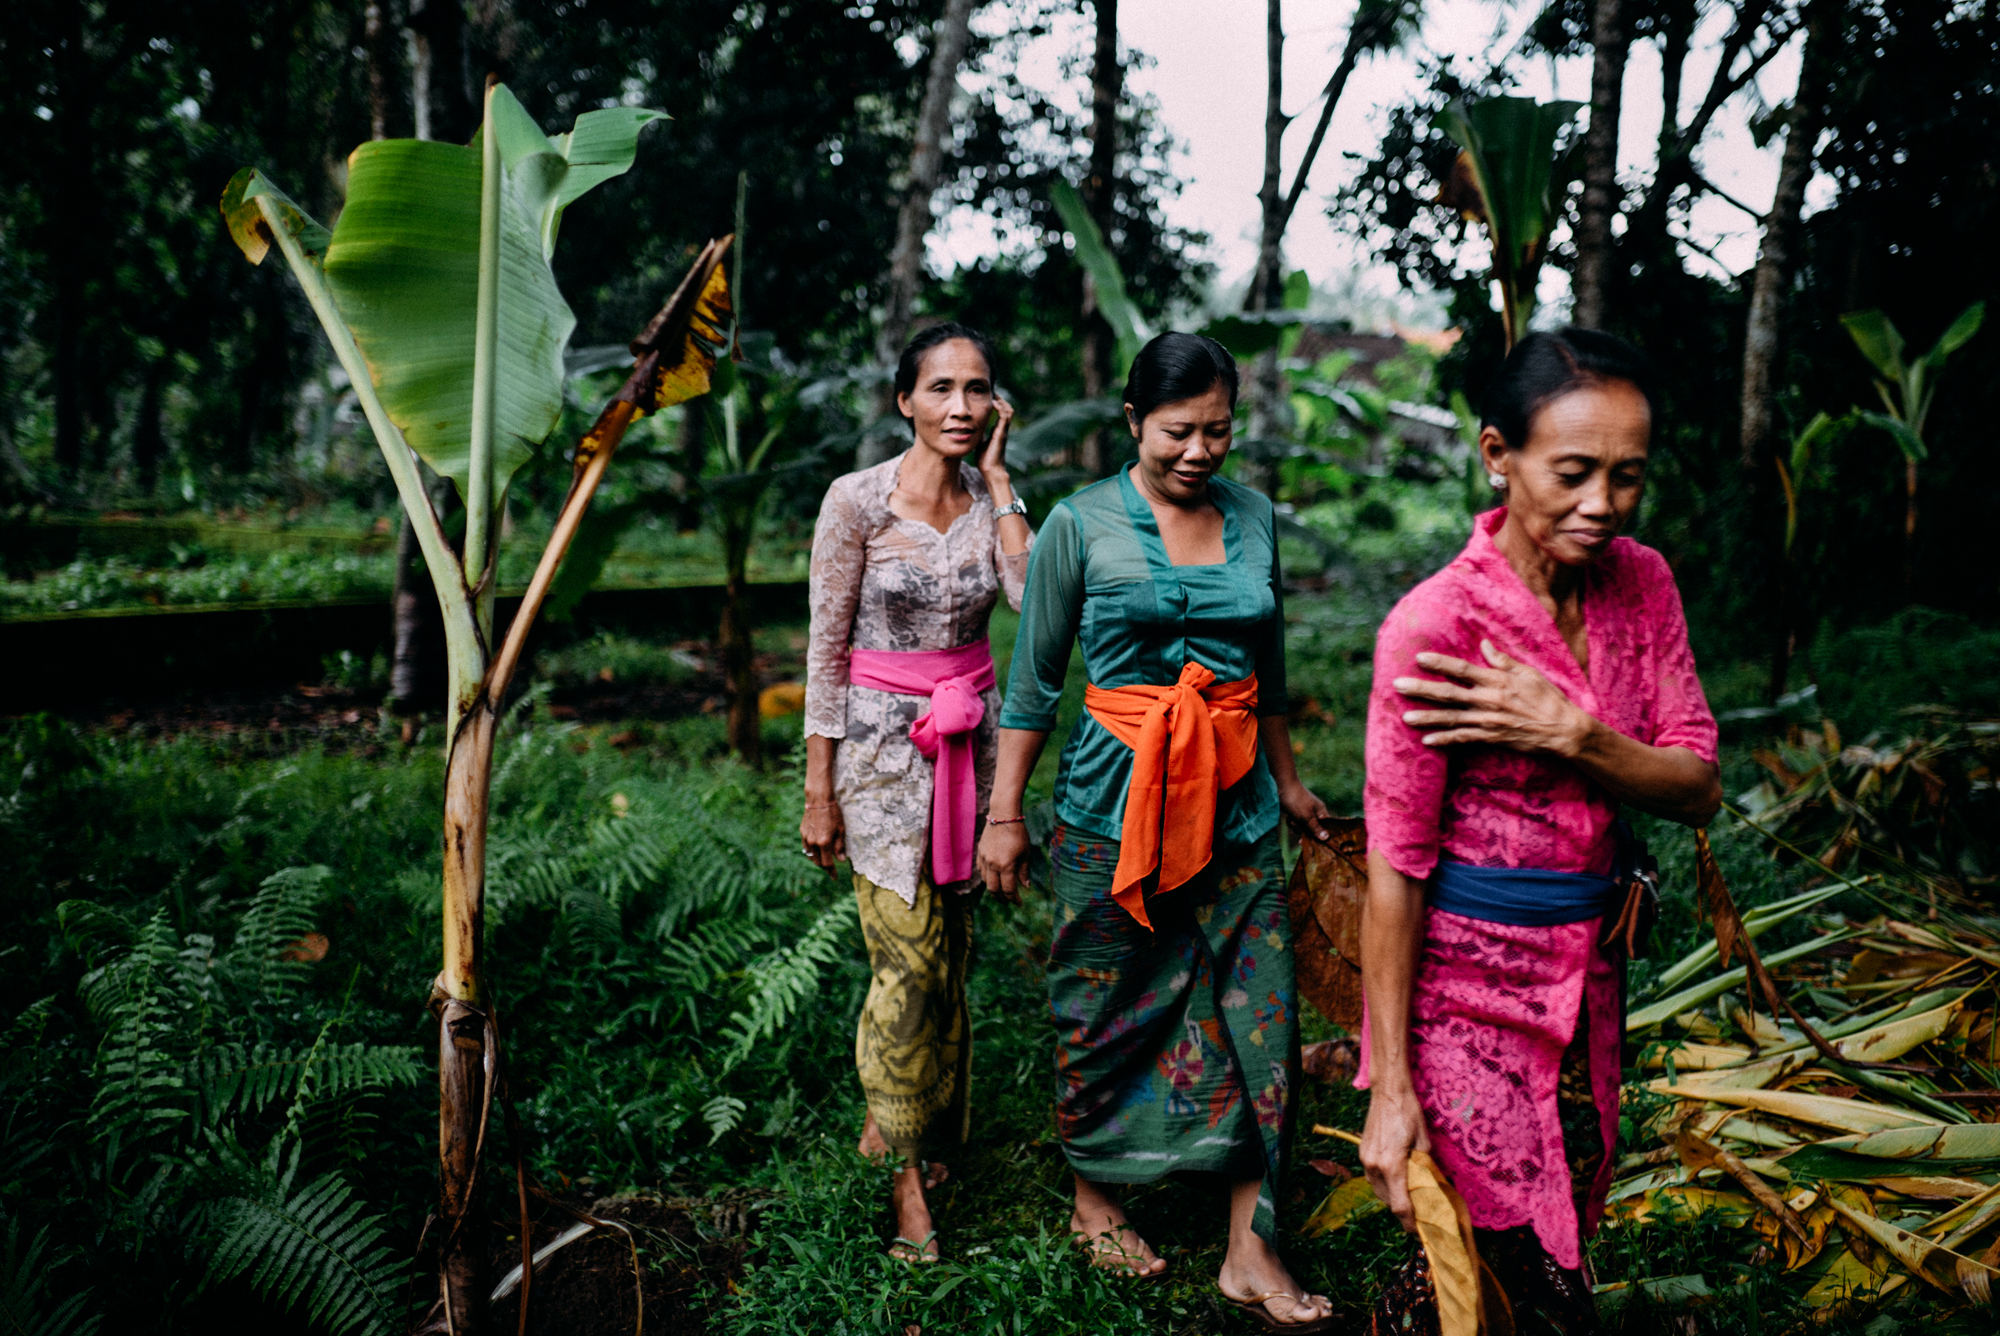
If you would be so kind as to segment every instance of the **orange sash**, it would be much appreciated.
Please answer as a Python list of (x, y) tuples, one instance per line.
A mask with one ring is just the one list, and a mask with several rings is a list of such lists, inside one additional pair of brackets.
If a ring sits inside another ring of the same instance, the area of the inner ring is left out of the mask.
[(1114, 873), (1112, 897), (1142, 925), (1150, 928), (1141, 882), (1156, 868), (1160, 871), (1158, 891), (1169, 892), (1193, 878), (1211, 859), (1218, 793), (1240, 781), (1254, 765), (1258, 739), (1256, 718), (1257, 682), (1254, 675), (1237, 682), (1217, 683), (1213, 671), (1189, 661), (1173, 686), (1138, 684), (1109, 689), (1086, 685), (1085, 706), (1096, 720), (1135, 753), (1122, 827), (1120, 857)]

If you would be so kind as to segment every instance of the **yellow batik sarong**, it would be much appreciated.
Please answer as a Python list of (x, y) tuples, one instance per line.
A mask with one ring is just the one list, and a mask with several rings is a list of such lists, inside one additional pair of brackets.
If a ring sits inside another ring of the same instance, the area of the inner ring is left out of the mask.
[(857, 873), (854, 881), (859, 912), (873, 977), (858, 1024), (855, 1058), (868, 1107), (886, 1141), (899, 1154), (914, 1160), (929, 1158), (945, 1146), (963, 1143), (969, 1131), (970, 1030), (965, 989), (974, 896), (937, 891), (925, 878), (918, 883), (914, 905)]

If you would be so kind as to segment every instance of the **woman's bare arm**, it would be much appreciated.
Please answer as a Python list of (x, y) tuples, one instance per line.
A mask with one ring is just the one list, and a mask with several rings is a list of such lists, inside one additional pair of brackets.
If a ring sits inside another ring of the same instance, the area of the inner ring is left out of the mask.
[(804, 788), (806, 805), (801, 824), (802, 845), (815, 863), (832, 873), (836, 864), (846, 859), (843, 816), (835, 800), (834, 761), (839, 740), (818, 735), (809, 735), (806, 740), (807, 762)]
[(1377, 1194), (1408, 1230), (1415, 1227), (1407, 1184), (1407, 1164), (1411, 1150), (1430, 1150), (1427, 1126), (1411, 1080), (1408, 1047), (1412, 989), (1425, 926), (1423, 884), (1397, 871), (1379, 851), (1369, 852), (1369, 883), (1362, 910), (1361, 941), (1363, 987), (1368, 1009), (1371, 1099), (1360, 1150), (1361, 1163)]
[(1281, 810), (1297, 827), (1323, 843), (1329, 838), (1323, 823), (1331, 814), (1325, 804), (1304, 785), (1298, 776), (1286, 718), (1282, 714), (1258, 716), (1259, 744), (1278, 789)]
[(1524, 752), (1552, 754), (1572, 762), (1621, 801), (1658, 816), (1692, 826), (1705, 825), (1720, 808), (1721, 792), (1718, 768), (1684, 747), (1654, 747), (1618, 733), (1570, 701), (1563, 691), (1533, 667), (1512, 659), (1485, 640), (1480, 644), (1488, 665), (1473, 664), (1444, 654), (1419, 653), (1417, 666), (1458, 680), (1439, 683), (1416, 678), (1396, 678), (1395, 690), (1420, 702), (1433, 702), (1447, 708), (1413, 709), (1402, 716), (1412, 726), (1436, 729), (1423, 739), (1428, 747), (1481, 742)]
[(988, 824), (982, 832), (977, 846), (977, 874), (988, 889), (1008, 902), (1018, 902), (1019, 890), (1025, 881), (1025, 864), (1029, 843), (1024, 822), (1010, 818), (1021, 818), (1026, 787), (1048, 737), (1047, 731), (1001, 728), (999, 732), (994, 786), (989, 805), (989, 817), (1003, 820), (1001, 824)]

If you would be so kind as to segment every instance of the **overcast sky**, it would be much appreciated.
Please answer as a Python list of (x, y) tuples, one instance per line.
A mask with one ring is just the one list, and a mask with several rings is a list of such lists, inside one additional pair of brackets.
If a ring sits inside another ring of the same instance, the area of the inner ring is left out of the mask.
[[(1162, 121), (1182, 148), (1175, 165), (1186, 186), (1167, 211), (1172, 221), (1210, 233), (1221, 286), (1240, 285), (1255, 261), (1265, 88), (1265, 0), (1129, 0), (1120, 7), (1121, 42), (1152, 65), (1129, 73), (1129, 88), (1157, 100)], [(1343, 155), (1371, 156), (1389, 108), (1416, 91), (1418, 50), (1367, 59), (1349, 82), (1287, 238), (1287, 259), (1325, 290), (1358, 281), (1363, 291), (1393, 295), (1393, 275), (1371, 264), (1324, 210), (1325, 196), (1352, 177), (1356, 164)], [(1797, 40), (1762, 70), (1754, 85), (1724, 107), (1697, 153), (1699, 168), (1717, 187), (1757, 210), (1768, 209), (1774, 190), (1781, 142), (1758, 149), (1747, 127), (1755, 114), (1790, 97), (1797, 79)], [(1314, 4), (1294, 0), (1287, 11), (1284, 108), (1300, 116), (1285, 138), (1287, 184), (1310, 135), (1319, 92), (1336, 64), (1354, 0)], [(1431, 0), (1417, 47), (1481, 64), (1514, 47), (1540, 6), (1479, 0)], [(1656, 44), (1639, 43), (1628, 61), (1620, 139), (1621, 174), (1629, 184), (1646, 180), (1660, 123), (1660, 66)], [(1690, 267), (1719, 275), (1744, 271), (1756, 260), (1756, 222), (1742, 210), (1711, 196), (1697, 204), (1689, 221), (1688, 240), (1715, 256), (1715, 261), (1688, 247)], [(1089, 48), (1088, 21), (1079, 15), (1068, 28), (1026, 50), (1018, 69), (1024, 79), (1082, 111), (1088, 92), (1085, 78), (1062, 79), (1062, 56)], [(1589, 101), (1590, 57), (1556, 60), (1515, 56), (1508, 61), (1528, 95)], [(1690, 115), (1706, 91), (1731, 14), (1717, 5), (1704, 18), (1685, 70), (1682, 117)], [(974, 258), (997, 244), (986, 229), (963, 215), (947, 218), (933, 246), (933, 261), (942, 267)], [(1567, 300), (1567, 276), (1545, 271), (1544, 300)], [(1809, 195), (1809, 208), (1827, 197), (1823, 179)]]

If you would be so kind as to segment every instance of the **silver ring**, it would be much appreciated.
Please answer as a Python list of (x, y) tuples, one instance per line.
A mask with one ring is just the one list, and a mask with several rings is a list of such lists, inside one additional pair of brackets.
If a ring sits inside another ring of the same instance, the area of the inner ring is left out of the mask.
[(808, 858), (812, 858), (814, 855), (812, 849), (801, 849), (799, 853)]

